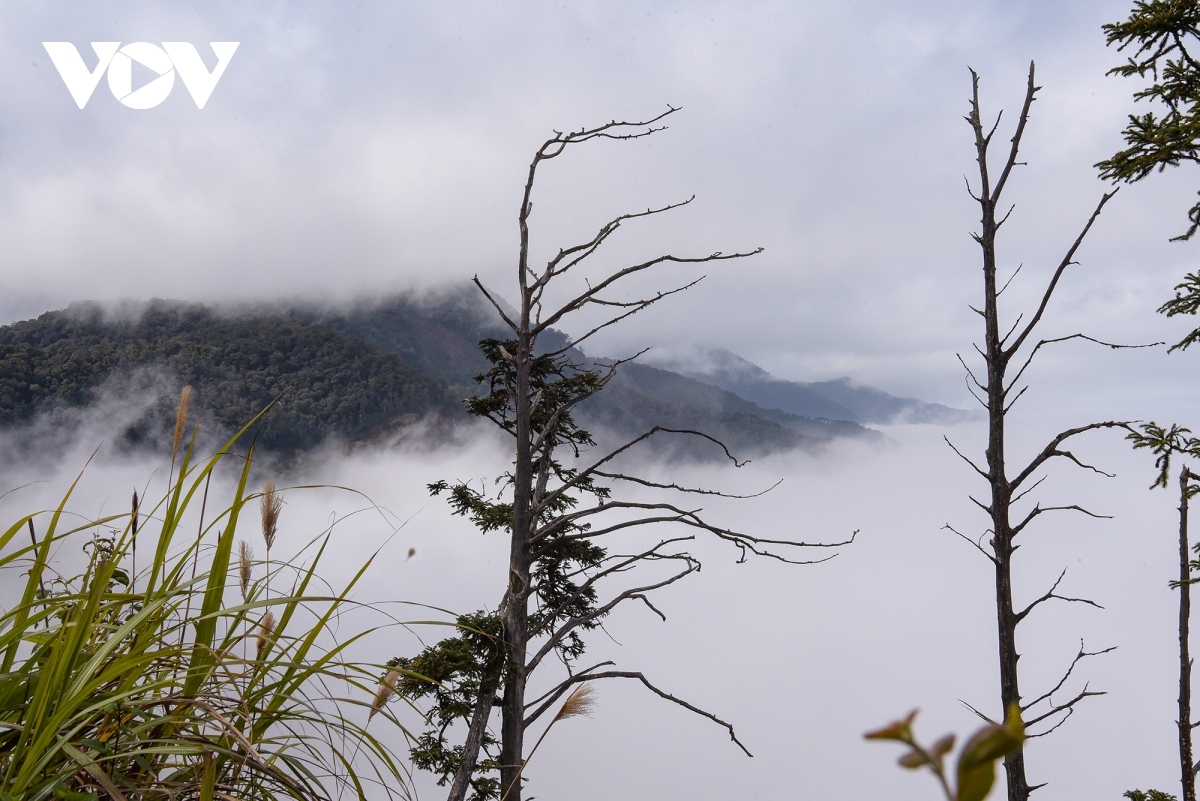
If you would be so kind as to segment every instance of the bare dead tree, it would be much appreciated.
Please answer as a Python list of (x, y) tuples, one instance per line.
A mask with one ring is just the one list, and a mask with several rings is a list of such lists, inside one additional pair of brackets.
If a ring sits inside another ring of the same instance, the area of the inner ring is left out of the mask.
[[(511, 311), (477, 277), (475, 282), (512, 333), (507, 341), (485, 340), (480, 344), (493, 369), (479, 379), (488, 393), (467, 401), (470, 413), (487, 418), (515, 438), (514, 463), (499, 495), (489, 496), (465, 482), (430, 485), (435, 493), (447, 492), (455, 512), (470, 517), (482, 531), (507, 531), (511, 537), (506, 589), (496, 610), (459, 618), (459, 634), (411, 658), (392, 661), (404, 673), (399, 690), (410, 698), (435, 697), (428, 731), (420, 738), (413, 759), (451, 784), (449, 800), (498, 798), (520, 801), (526, 732), (580, 682), (630, 678), (659, 696), (727, 729), (732, 741), (749, 754), (728, 722), (658, 687), (639, 671), (618, 670), (610, 661), (580, 668), (586, 645), (583, 637), (620, 605), (636, 601), (665, 620), (650, 595), (698, 571), (701, 564), (685, 547), (699, 533), (731, 544), (743, 559), (756, 554), (799, 564), (825, 560), (801, 558), (807, 548), (831, 548), (851, 542), (815, 543), (756, 537), (708, 522), (699, 506), (683, 499), (724, 493), (636, 476), (623, 466), (637, 447), (653, 437), (680, 436), (704, 439), (740, 466), (721, 442), (699, 431), (655, 427), (598, 458), (589, 456), (595, 441), (571, 417), (577, 405), (603, 389), (627, 360), (589, 362), (575, 347), (606, 328), (700, 281), (700, 277), (632, 300), (617, 294), (624, 279), (664, 265), (702, 265), (745, 258), (760, 250), (689, 257), (664, 254), (598, 275), (587, 275), (588, 260), (624, 225), (687, 206), (692, 199), (613, 217), (588, 240), (560, 250), (541, 267), (530, 263), (530, 228), (535, 180), (543, 164), (580, 145), (599, 140), (635, 140), (663, 131), (662, 121), (678, 110), (672, 109), (644, 122), (617, 121), (554, 136), (539, 147), (530, 165), (519, 212), (518, 308)], [(539, 337), (585, 308), (609, 313), (568, 345), (549, 351), (538, 346)], [(626, 553), (609, 552), (611, 537), (665, 525), (680, 529), (676, 534), (655, 537)], [(535, 698), (526, 697), (531, 675), (557, 663), (566, 670)], [(620, 497), (622, 487), (662, 492), (660, 500), (637, 500)], [(562, 290), (578, 275), (564, 301), (549, 303), (548, 290)], [(496, 707), (501, 714), (498, 743), (488, 727)], [(450, 745), (451, 732), (466, 727), (461, 747)]]
[[(978, 75), (971, 69), (973, 91), (967, 120), (974, 133), (979, 173), (978, 189), (966, 188), (981, 210), (980, 230), (972, 235), (982, 250), (984, 293), (982, 309), (971, 307), (984, 320), (984, 348), (975, 347), (987, 367), (983, 380), (959, 357), (966, 371), (967, 385), (988, 414), (988, 440), (983, 467), (950, 445), (987, 483), (991, 494), (987, 503), (971, 498), (990, 518), (990, 530), (977, 539), (966, 538), (994, 565), (1001, 709), (1018, 704), (1032, 739), (1052, 732), (1074, 713), (1076, 705), (1085, 698), (1101, 694), (1085, 685), (1077, 692), (1061, 695), (1077, 666), (1087, 658), (1112, 650), (1087, 651), (1083, 644), (1055, 686), (1030, 700), (1024, 700), (1019, 685), (1017, 630), (1019, 625), (1040, 605), (1053, 600), (1099, 606), (1092, 600), (1060, 594), (1058, 589), (1064, 577), (1065, 569), (1050, 589), (1019, 609), (1013, 602), (1013, 557), (1028, 526), (1045, 513), (1071, 511), (1095, 518), (1101, 517), (1076, 504), (1042, 506), (1036, 502), (1027, 512), (1017, 513), (1013, 508), (1044, 480), (1035, 476), (1053, 460), (1064, 460), (1086, 470), (1109, 475), (1079, 459), (1065, 446), (1082, 433), (1102, 429), (1130, 429), (1126, 421), (1093, 422), (1062, 431), (1021, 468), (1010, 471), (1006, 443), (1006, 417), (1028, 386), (1020, 381), (1042, 347), (1078, 339), (1114, 348), (1129, 347), (1100, 341), (1082, 333), (1039, 339), (1034, 337), (1064, 273), (1073, 263), (1080, 245), (1115, 191), (1103, 194), (1085, 224), (1051, 274), (1036, 310), (1027, 320), (1020, 314), (1007, 327), (1002, 323), (998, 299), (1007, 286), (998, 284), (996, 236), (1013, 208), (998, 216), (1002, 195), (1018, 159), (1019, 150), (1036, 92), (1034, 66), (1031, 62), (1023, 106), (1001, 170), (994, 183), (989, 168), (988, 151), (1000, 122), (999, 116), (990, 128), (985, 127), (980, 107)], [(1036, 787), (1027, 784), (1023, 747), (1005, 758), (1009, 801), (1025, 801)]]
[[(1195, 777), (1200, 768), (1200, 763), (1193, 763), (1192, 731), (1199, 723), (1191, 720), (1191, 678), (1193, 663), (1190, 653), (1190, 588), (1193, 581), (1192, 572), (1198, 565), (1189, 556), (1188, 514), (1190, 498), (1200, 491), (1200, 486), (1192, 482), (1200, 481), (1200, 477), (1184, 465), (1178, 477), (1180, 496), (1178, 514), (1179, 580), (1170, 582), (1171, 587), (1180, 591), (1178, 619), (1179, 667), (1178, 714), (1176, 724), (1178, 735), (1182, 801), (1196, 801)], [(1169, 428), (1151, 422), (1141, 424), (1127, 436), (1135, 449), (1149, 449), (1156, 455), (1157, 478), (1150, 488), (1167, 488), (1169, 484), (1171, 460), (1174, 455), (1196, 458), (1200, 456), (1200, 438), (1192, 437), (1190, 429), (1173, 423)]]
[(1190, 609), (1191, 561), (1189, 556), (1188, 514), (1190, 497), (1196, 492), (1196, 486), (1190, 483), (1200, 478), (1185, 466), (1180, 471), (1179, 542), (1180, 576), (1178, 583), (1180, 593), (1179, 616), (1179, 686), (1177, 726), (1178, 730), (1181, 775), (1182, 801), (1196, 801), (1195, 784), (1195, 775), (1200, 766), (1193, 763), (1192, 730), (1197, 724), (1191, 721), (1191, 683), (1192, 661), (1189, 648), (1190, 628)]

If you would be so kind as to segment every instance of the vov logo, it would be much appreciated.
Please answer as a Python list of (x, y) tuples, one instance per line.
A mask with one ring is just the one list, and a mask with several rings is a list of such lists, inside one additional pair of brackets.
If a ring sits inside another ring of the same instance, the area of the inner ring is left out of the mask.
[[(217, 64), (211, 72), (206, 68), (195, 46), (186, 42), (163, 42), (161, 47), (145, 42), (129, 43), (122, 47), (120, 42), (92, 42), (91, 46), (99, 60), (95, 69), (89, 70), (75, 46), (68, 42), (42, 42), (79, 109), (83, 109), (94, 92), (102, 76), (107, 70), (108, 84), (115, 98), (125, 106), (136, 109), (150, 109), (162, 103), (172, 91), (177, 72), (199, 109), (203, 109), (238, 46), (239, 42), (210, 42), (217, 59)], [(159, 75), (135, 90), (132, 86), (134, 61)]]

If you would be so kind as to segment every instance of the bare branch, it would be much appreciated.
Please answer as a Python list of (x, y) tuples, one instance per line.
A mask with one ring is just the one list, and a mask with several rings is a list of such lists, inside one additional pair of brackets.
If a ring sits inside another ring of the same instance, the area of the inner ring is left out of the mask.
[(748, 499), (762, 496), (779, 486), (783, 480), (781, 479), (762, 491), (746, 495), (740, 495), (699, 488), (686, 487), (673, 483), (660, 483), (625, 474), (594, 471), (594, 475), (614, 480), (620, 480), (654, 488), (675, 490), (679, 492), (714, 496), (735, 499)]
[(607, 671), (599, 673), (578, 674), (566, 680), (563, 684), (567, 687), (580, 682), (609, 678), (629, 678), (638, 680), (646, 687), (660, 697), (685, 708), (692, 712), (715, 722), (728, 730), (732, 741), (744, 752), (749, 756), (753, 756), (738, 739), (732, 726), (714, 715), (659, 689), (648, 681), (641, 672), (619, 671)]
[[(1053, 725), (1045, 731), (1026, 735), (1026, 739), (1032, 739), (1048, 735), (1064, 724), (1074, 713), (1074, 705), (1066, 707), (1066, 713)], [(1031, 792), (1039, 787), (1045, 786), (1045, 783), (1030, 788)], [(1093, 695), (1102, 695), (1106, 693), (1093, 693)]]
[(970, 711), (986, 722), (992, 725), (1000, 725), (992, 719), (964, 700), (959, 699), (959, 702)]
[[(700, 569), (700, 563), (688, 554), (674, 554), (664, 555), (655, 553), (656, 549), (666, 542), (643, 554), (626, 558), (620, 567), (608, 569), (582, 585), (589, 588), (602, 577), (617, 572), (623, 572), (637, 562), (651, 558), (652, 553), (657, 559), (679, 560), (687, 563), (686, 567), (674, 575), (655, 583), (623, 591), (607, 603), (589, 611), (585, 614), (573, 617), (559, 624), (539, 650), (526, 664), (526, 673), (532, 672), (543, 659), (574, 630), (582, 625), (605, 616), (614, 608), (622, 602), (674, 583), (680, 579)], [(558, 612), (570, 604), (565, 603), (553, 612)], [(575, 599), (583, 592), (581, 588)], [(554, 613), (547, 616), (553, 619)]]
[(752, 251), (729, 254), (718, 252), (702, 257), (680, 257), (667, 254), (618, 270), (562, 306), (548, 318), (531, 327), (531, 335), (537, 335), (547, 328), (552, 326), (567, 314), (578, 310), (591, 303), (597, 294), (626, 276), (637, 273), (658, 265), (667, 263), (684, 264), (698, 264), (744, 258), (760, 253), (763, 249), (759, 247)]
[[(952, 532), (974, 547), (986, 558), (994, 564), (996, 560), (994, 556), (986, 551), (982, 546), (979, 541), (970, 539), (970, 538), (958, 531), (948, 524), (942, 528)], [(986, 535), (981, 535), (980, 540)]]
[(527, 727), (533, 723), (546, 711), (552, 707), (555, 703), (570, 687), (579, 682), (588, 680), (589, 674), (601, 667), (610, 666), (615, 666), (615, 662), (607, 660), (572, 674), (566, 679), (537, 698), (525, 704), (525, 709), (541, 704), (539, 708), (523, 720), (523, 726)]
[[(1001, 345), (1009, 338), (1019, 325), (1021, 320), (1023, 319), (1024, 313), (1019, 313), (1011, 328), (1004, 336), (1001, 340)], [(1000, 295), (1008, 286), (1023, 266), (1023, 262), (1006, 283), (1003, 289), (999, 292), (997, 292), (996, 296), (998, 299)]]
[[(623, 214), (604, 224), (593, 238), (587, 242), (564, 249), (560, 249), (557, 255), (547, 264), (546, 269), (530, 288), (540, 291), (550, 279), (565, 273), (591, 255), (614, 233), (619, 229), (623, 222), (664, 213), (688, 205), (696, 199), (694, 194), (686, 200), (656, 208), (648, 208), (643, 212), (639, 212)], [(564, 258), (574, 256), (566, 264), (562, 264)]]
[(1102, 610), (1104, 608), (1096, 602), (1086, 599), (1069, 597), (1057, 595), (1055, 591), (1064, 577), (1067, 570), (1068, 569), (1064, 568), (1057, 579), (1049, 590), (1042, 596), (1032, 602), (1028, 605), (1020, 612), (1016, 614), (1015, 619), (1016, 623), (1023, 621), (1034, 608), (1040, 604), (1052, 599), (1056, 599), (1071, 602), (1076, 602), (1088, 604)]
[(1025, 528), (1027, 524), (1040, 514), (1051, 511), (1077, 511), (1095, 519), (1112, 519), (1112, 515), (1104, 515), (1093, 513), (1086, 509), (1078, 505), (1069, 505), (1042, 507), (1038, 504), (1033, 508), (1020, 523), (1012, 528), (1012, 534), (1014, 538), (1019, 532)]
[[(813, 543), (802, 541), (770, 539), (757, 537), (711, 525), (698, 516), (699, 510), (685, 510), (669, 503), (647, 503), (624, 501), (607, 501), (597, 506), (563, 515), (539, 531), (538, 539), (544, 538), (552, 527), (560, 529), (564, 521), (575, 521), (614, 509), (666, 510), (674, 513), (670, 521), (709, 532), (739, 548), (743, 552), (740, 561), (744, 561), (748, 552), (792, 564), (814, 564), (826, 561), (836, 555), (816, 560), (793, 560), (763, 549), (773, 545), (795, 548), (835, 548), (851, 544), (856, 538), (857, 530), (845, 541), (829, 543)], [(579, 533), (563, 535), (563, 539), (584, 539), (598, 536), (600, 532), (587, 531)], [(631, 521), (625, 521), (608, 528), (614, 530), (629, 526)]]
[(708, 434), (693, 429), (673, 429), (659, 426), (654, 427), (611, 451), (588, 467), (578, 473), (554, 492), (549, 494), (537, 507), (536, 512), (554, 502), (560, 497), (594, 475), (600, 467), (610, 462), (639, 443), (646, 440), (660, 432), (695, 436), (709, 441), (719, 446), (727, 457), (738, 467), (748, 464), (750, 460), (738, 461), (724, 443)]
[(1030, 486), (1016, 495), (1011, 497), (1009, 502), (1010, 506), (1016, 503), (1027, 494), (1035, 489), (1046, 480), (1047, 476), (1043, 476)]
[(1098, 204), (1074, 242), (1056, 269), (1046, 289), (1039, 307), (1029, 322), (1011, 346), (1003, 350), (1003, 357), (1006, 362), (1016, 353), (1040, 321), (1061, 276), (1067, 267), (1074, 263), (1073, 258), (1088, 232), (1106, 204), (1116, 193), (1118, 189), (1103, 194)]
[(1043, 701), (1048, 701), (1052, 707), (1049, 711), (1025, 722), (1027, 728), (1049, 717), (1073, 706), (1085, 697), (1105, 694), (1100, 692), (1088, 692), (1087, 687), (1071, 700), (1063, 704), (1055, 704), (1051, 697), (1061, 688), (1072, 674), (1074, 669), (1083, 658), (1109, 653), (1117, 648), (1113, 646), (1096, 652), (1086, 652), (1082, 639), (1080, 649), (1056, 685), (1052, 689), (1030, 702), (1021, 706), (1022, 712), (1030, 709)]
[(1024, 130), (1028, 120), (1031, 106), (1036, 94), (1041, 89), (1034, 84), (1035, 68), (1035, 63), (1031, 61), (1028, 74), (1027, 87), (1023, 106), (1015, 132), (1011, 140), (1011, 145), (1007, 161), (994, 190), (989, 199), (993, 205), (998, 202), (1012, 169), (1017, 163), (1017, 156)]
[(1012, 409), (1015, 404), (1025, 393), (1028, 389), (1028, 385), (1024, 386), (1012, 400), (1003, 407), (1003, 413), (1006, 414)]
[(1068, 451), (1058, 450), (1058, 446), (1073, 436), (1092, 430), (1108, 428), (1121, 428), (1131, 432), (1131, 427), (1129, 421), (1106, 421), (1086, 425), (1064, 431), (1054, 437), (1051, 441), (1027, 466), (1009, 485), (1014, 490), (1022, 484), (1033, 472), (1050, 459), (1056, 456), (1066, 457), (1081, 467), (1112, 478), (1112, 475), (1104, 472), (1093, 466), (1085, 464)]
[(977, 466), (974, 462), (959, 451), (948, 438), (949, 437), (943, 434), (943, 438), (952, 450), (981, 476), (986, 479), (989, 479), (989, 474)]
[(517, 330), (517, 324), (512, 321), (497, 301), (482, 284), (477, 274), (472, 280), (481, 291), (486, 298), (496, 310), (506, 324), (511, 327), (514, 331)]
[(966, 190), (971, 198), (976, 201), (980, 201), (980, 197), (975, 194), (972, 190), (970, 186), (969, 180), (964, 173), (964, 182), (966, 186)]
[(1136, 345), (1128, 345), (1105, 342), (1080, 333), (1043, 340), (1039, 341), (1031, 351), (1020, 369), (1005, 390), (1005, 395), (1017, 383), (1021, 376), (1032, 361), (1035, 355), (1042, 346), (1076, 339), (1080, 339), (1114, 349), (1137, 349), (1160, 346), (1166, 343), (1160, 342)]
[(965, 370), (970, 379), (982, 392), (987, 393), (988, 391), (988, 387), (982, 384), (977, 378), (971, 369), (966, 364), (961, 355), (956, 353), (956, 356)]
[[(1072, 711), (1074, 706), (1085, 698), (1090, 697), (1099, 696), (1107, 694), (1105, 691), (1090, 691), (1087, 689), (1089, 685), (1085, 685), (1084, 689), (1080, 691), (1077, 695), (1067, 702), (1060, 704), (1054, 704), (1053, 708), (1046, 712), (1033, 718), (1026, 722), (1026, 727), (1030, 727), (1057, 714), (1065, 712), (1069, 715)], [(1042, 734), (1047, 734), (1057, 727), (1053, 727)], [(1035, 737), (1040, 735), (1030, 735)]]
[(657, 292), (654, 297), (626, 303), (620, 303), (597, 300), (591, 302), (598, 305), (630, 307), (629, 310), (593, 328), (560, 349), (546, 354), (552, 357), (563, 353), (572, 348), (576, 348), (582, 343), (600, 331), (637, 313), (664, 298), (694, 287), (707, 276), (702, 276), (686, 284), (670, 290)]
[[(978, 199), (981, 204), (993, 202), (987, 164), (986, 152), (989, 143), (988, 138), (983, 132), (980, 110), (979, 91), (979, 76), (973, 69), (969, 68), (972, 79), (972, 97), (970, 103), (970, 111), (966, 119), (972, 127), (975, 134), (977, 157), (981, 180), (981, 188)], [(975, 240), (982, 242), (978, 235), (974, 235)]]

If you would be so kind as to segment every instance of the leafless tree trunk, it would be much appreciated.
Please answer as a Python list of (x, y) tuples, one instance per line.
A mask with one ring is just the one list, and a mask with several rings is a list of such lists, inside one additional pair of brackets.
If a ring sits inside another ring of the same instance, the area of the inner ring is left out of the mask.
[[(597, 545), (607, 535), (651, 525), (669, 524), (706, 532), (735, 546), (743, 557), (753, 553), (795, 563), (825, 561), (788, 559), (771, 549), (830, 548), (850, 542), (812, 543), (755, 537), (706, 523), (699, 509), (669, 501), (639, 502), (617, 499), (612, 487), (632, 484), (669, 493), (723, 495), (715, 491), (652, 481), (622, 472), (615, 460), (653, 436), (678, 435), (704, 438), (733, 458), (723, 444), (701, 432), (655, 427), (603, 456), (588, 461), (579, 450), (591, 444), (590, 435), (573, 424), (571, 410), (610, 382), (624, 360), (588, 365), (575, 364), (572, 348), (603, 329), (697, 283), (698, 278), (671, 289), (628, 300), (612, 294), (620, 279), (666, 264), (705, 264), (751, 256), (759, 250), (694, 257), (663, 255), (580, 281), (562, 305), (542, 306), (548, 285), (565, 290), (563, 276), (583, 271), (581, 265), (624, 224), (686, 206), (691, 200), (619, 216), (602, 225), (592, 239), (558, 251), (544, 266), (530, 266), (530, 219), (537, 168), (573, 146), (597, 139), (630, 140), (660, 132), (660, 121), (677, 110), (672, 108), (651, 120), (611, 123), (553, 136), (540, 147), (529, 167), (519, 214), (518, 307), (513, 314), (476, 278), (476, 283), (512, 332), (509, 342), (484, 341), (496, 367), (488, 374), (492, 393), (473, 401), (472, 413), (489, 418), (515, 438), (515, 458), (508, 489), (511, 493), (510, 542), (507, 587), (498, 611), (503, 666), (498, 671), (484, 670), (461, 757), (456, 767), (448, 801), (464, 801), (479, 763), (484, 734), (497, 700), (501, 709), (498, 798), (521, 801), (526, 731), (579, 682), (621, 678), (634, 679), (660, 697), (720, 724), (742, 750), (731, 724), (656, 687), (639, 671), (603, 670), (611, 661), (578, 670), (570, 664), (583, 650), (579, 634), (593, 628), (620, 603), (637, 600), (662, 617), (647, 595), (697, 571), (701, 564), (681, 547), (694, 535), (659, 538), (634, 554), (612, 554)], [(539, 352), (537, 337), (572, 314), (589, 306), (612, 315), (557, 352)], [(499, 527), (493, 514), (504, 506), (459, 483), (454, 489), (461, 514), (473, 514), (483, 530)], [(529, 678), (548, 656), (558, 656), (568, 667), (567, 676), (531, 702), (526, 696)], [(672, 567), (676, 571), (600, 598), (597, 589), (639, 565)], [(542, 593), (547, 565), (569, 565), (572, 586), (551, 605)], [(565, 465), (554, 449), (567, 445), (578, 466)], [(590, 557), (563, 556), (562, 548), (591, 547)], [(491, 523), (479, 523), (483, 514), (492, 514)], [(582, 497), (594, 498), (594, 506), (579, 502)], [(530, 617), (534, 600), (537, 617)]]
[(1191, 683), (1192, 661), (1189, 651), (1191, 562), (1189, 557), (1188, 512), (1192, 480), (1200, 479), (1185, 466), (1180, 472), (1179, 541), (1180, 575), (1179, 582), (1180, 595), (1179, 618), (1179, 659), (1180, 663), (1178, 725), (1182, 796), (1182, 801), (1196, 801), (1195, 786), (1196, 767), (1193, 763), (1192, 730), (1194, 725), (1191, 720)]
[[(1085, 697), (1101, 694), (1084, 688), (1066, 701), (1055, 698), (1081, 660), (1105, 651), (1088, 652), (1082, 647), (1056, 686), (1031, 701), (1024, 701), (1019, 684), (1017, 628), (1036, 606), (1052, 599), (1098, 605), (1089, 600), (1056, 593), (1065, 571), (1048, 591), (1019, 610), (1014, 604), (1012, 569), (1018, 537), (1035, 518), (1048, 511), (1075, 511), (1099, 518), (1078, 505), (1044, 506), (1036, 504), (1025, 514), (1015, 514), (1012, 507), (1041, 482), (1033, 481), (1034, 473), (1058, 456), (1086, 469), (1102, 472), (1083, 463), (1062, 446), (1071, 438), (1086, 431), (1105, 428), (1129, 428), (1125, 422), (1112, 421), (1092, 423), (1060, 432), (1025, 466), (1010, 477), (1006, 447), (1006, 416), (1027, 387), (1017, 386), (1034, 356), (1043, 346), (1075, 339), (1099, 342), (1080, 333), (1032, 342), (1031, 335), (1039, 325), (1060, 279), (1098, 215), (1115, 192), (1103, 195), (1085, 225), (1053, 272), (1036, 311), (1026, 322), (1020, 315), (1008, 328), (1002, 323), (998, 300), (1006, 287), (998, 284), (996, 236), (1012, 208), (998, 218), (1001, 196), (1017, 160), (1021, 140), (1038, 87), (1034, 84), (1034, 67), (1031, 62), (1024, 102), (1002, 170), (994, 185), (989, 171), (988, 151), (1000, 120), (987, 130), (980, 111), (978, 75), (972, 70), (973, 91), (967, 120), (973, 129), (979, 170), (979, 191), (968, 190), (981, 209), (980, 230), (972, 235), (981, 247), (984, 284), (983, 308), (973, 310), (983, 318), (985, 328), (983, 349), (976, 348), (987, 366), (984, 382), (967, 366), (968, 385), (988, 414), (988, 439), (985, 469), (954, 449), (989, 484), (990, 498), (987, 504), (971, 499), (990, 516), (991, 530), (977, 539), (966, 538), (994, 564), (1001, 709), (1016, 705), (1021, 709), (1027, 728), (1043, 722), (1050, 724), (1047, 730), (1031, 734), (1034, 738), (1049, 733), (1073, 713), (1074, 706)], [(1009, 801), (1026, 801), (1033, 789), (1027, 782), (1023, 749), (1005, 758)], [(1008, 375), (1015, 359), (1020, 359), (1015, 375)], [(986, 548), (981, 541), (990, 533)]]

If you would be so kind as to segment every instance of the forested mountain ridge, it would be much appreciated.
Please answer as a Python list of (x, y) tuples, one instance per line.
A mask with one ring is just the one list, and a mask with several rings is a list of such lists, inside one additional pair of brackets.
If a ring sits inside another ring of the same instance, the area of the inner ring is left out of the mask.
[[(0, 423), (11, 424), (28, 420), (40, 411), (55, 405), (84, 406), (93, 401), (97, 388), (114, 376), (141, 368), (160, 369), (179, 385), (192, 385), (195, 402), (207, 420), (228, 431), (236, 430), (278, 397), (258, 442), (270, 450), (293, 451), (313, 448), (329, 437), (360, 438), (402, 415), (450, 414), (457, 408), (445, 382), (415, 370), (393, 353), (328, 327), (275, 313), (226, 317), (202, 305), (153, 300), (133, 318), (111, 320), (97, 303), (81, 303), (0, 329)], [(157, 416), (170, 418), (170, 402)], [(135, 440), (148, 431), (125, 432)]]
[[(419, 299), (402, 295), (348, 308), (322, 308), (300, 305), (219, 310), (195, 303), (163, 300), (128, 302), (115, 310), (87, 301), (0, 328), (0, 426), (15, 426), (48, 411), (87, 408), (104, 392), (143, 393), (150, 391), (127, 377), (150, 370), (162, 377), (157, 396), (137, 422), (117, 434), (127, 444), (163, 438), (171, 425), (176, 394), (184, 384), (193, 386), (193, 400), (211, 429), (233, 432), (278, 397), (257, 438), (260, 446), (272, 451), (297, 454), (329, 441), (384, 441), (418, 420), (466, 421), (461, 401), (476, 390), (473, 377), (488, 369), (477, 343), (484, 337), (502, 338), (505, 332), (497, 316), (469, 292)], [(584, 425), (622, 437), (634, 436), (655, 425), (704, 430), (744, 455), (815, 446), (843, 437), (879, 438), (879, 434), (855, 423), (801, 416), (763, 407), (711, 384), (641, 364), (623, 364), (616, 382), (581, 406), (579, 416)], [(706, 448), (669, 444), (671, 452), (703, 456)], [(568, 340), (559, 332), (546, 333), (557, 348)]]

